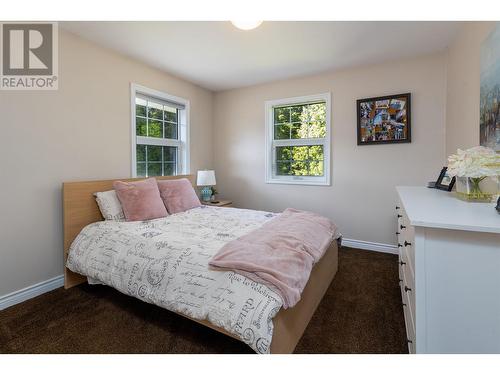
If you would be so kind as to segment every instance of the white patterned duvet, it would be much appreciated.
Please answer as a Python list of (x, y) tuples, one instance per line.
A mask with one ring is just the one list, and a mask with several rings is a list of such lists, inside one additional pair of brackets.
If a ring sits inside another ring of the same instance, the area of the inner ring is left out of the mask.
[(266, 286), (235, 273), (209, 270), (208, 262), (223, 245), (259, 227), (277, 214), (259, 211), (203, 206), (185, 212), (154, 220), (142, 222), (126, 222), (104, 221), (91, 224), (84, 228), (71, 245), (67, 263), (68, 269), (110, 286), (126, 294), (199, 320), (206, 320), (239, 337), (258, 353), (269, 353), (273, 330), (272, 320), (282, 306), (281, 297)]

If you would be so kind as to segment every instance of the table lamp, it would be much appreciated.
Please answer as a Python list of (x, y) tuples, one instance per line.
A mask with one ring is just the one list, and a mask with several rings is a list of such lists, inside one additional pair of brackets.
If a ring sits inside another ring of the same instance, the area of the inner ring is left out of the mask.
[(215, 172), (212, 170), (202, 170), (197, 172), (197, 186), (202, 186), (201, 192), (201, 196), (202, 200), (206, 202), (211, 200), (212, 192), (211, 186), (216, 186)]

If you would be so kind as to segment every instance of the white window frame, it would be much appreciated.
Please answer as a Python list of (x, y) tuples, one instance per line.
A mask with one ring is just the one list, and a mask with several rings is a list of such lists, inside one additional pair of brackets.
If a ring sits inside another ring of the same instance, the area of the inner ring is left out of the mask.
[[(317, 185), (329, 186), (331, 183), (330, 178), (331, 124), (331, 92), (321, 94), (265, 101), (266, 131), (266, 147), (265, 170), (265, 179), (266, 183), (286, 184)], [(274, 115), (273, 110), (275, 107), (282, 106), (313, 103), (312, 102), (324, 101), (326, 104), (326, 133), (324, 138), (290, 139), (292, 140), (274, 140)], [(275, 155), (277, 146), (303, 146), (306, 145), (323, 145), (324, 155), (324, 176), (281, 176), (276, 174), (276, 170)]]
[[(172, 146), (177, 147), (177, 163), (176, 174), (190, 174), (190, 149), (189, 145), (190, 113), (190, 104), (189, 100), (169, 94), (137, 84), (130, 83), (131, 96), (130, 100), (131, 106), (131, 173), (132, 178), (137, 177), (137, 170), (136, 149), (137, 143), (149, 145), (168, 146)], [(146, 137), (136, 135), (136, 95), (139, 94), (184, 106), (184, 110), (179, 111), (178, 126), (178, 140), (171, 139)]]

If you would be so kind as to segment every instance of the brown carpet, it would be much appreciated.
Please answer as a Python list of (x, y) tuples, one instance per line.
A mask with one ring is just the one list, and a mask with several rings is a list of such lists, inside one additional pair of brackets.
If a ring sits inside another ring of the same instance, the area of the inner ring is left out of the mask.
[[(104, 286), (89, 286), (85, 284), (68, 290), (58, 289), (0, 312), (0, 353), (252, 353), (251, 349), (242, 343), (161, 308), (147, 304)], [(339, 270), (297, 347), (294, 353), (407, 353), (405, 330), (398, 281), (397, 259), (395, 255), (344, 248), (339, 251)]]

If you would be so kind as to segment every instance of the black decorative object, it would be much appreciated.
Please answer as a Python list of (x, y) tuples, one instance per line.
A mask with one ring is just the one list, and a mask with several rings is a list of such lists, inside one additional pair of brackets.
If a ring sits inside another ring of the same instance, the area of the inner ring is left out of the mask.
[(443, 167), (437, 180), (435, 184), (435, 188), (442, 190), (449, 191), (451, 191), (454, 185), (455, 181), (455, 177), (450, 177), (447, 173), (447, 167)]
[(357, 100), (357, 144), (360, 145), (397, 143), (411, 143), (411, 93), (369, 98)]

